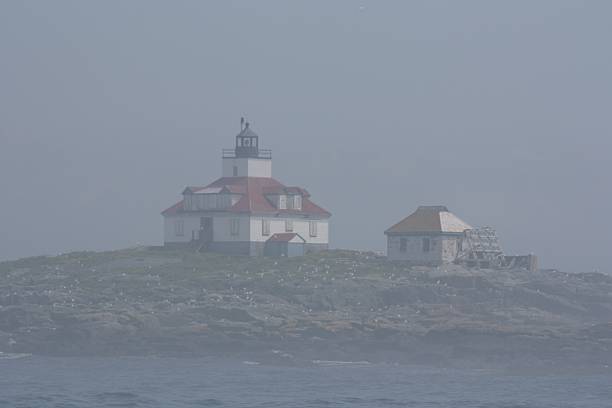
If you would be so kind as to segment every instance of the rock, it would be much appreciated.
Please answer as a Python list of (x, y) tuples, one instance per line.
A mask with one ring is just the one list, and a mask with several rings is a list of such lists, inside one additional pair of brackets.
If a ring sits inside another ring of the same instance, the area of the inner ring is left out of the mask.
[[(139, 248), (112, 252), (84, 252), (51, 257), (40, 257), (0, 263), (0, 351), (61, 355), (187, 355), (259, 353), (263, 360), (290, 362), (321, 360), (374, 360), (445, 364), (468, 364), (480, 365), (552, 362), (573, 366), (582, 361), (597, 364), (610, 361), (612, 297), (612, 278), (602, 274), (569, 274), (547, 269), (533, 273), (522, 270), (474, 270), (452, 265), (440, 268), (408, 267), (365, 252), (331, 251), (299, 258), (281, 259), (233, 257), (168, 250)], [(279, 357), (270, 350), (281, 350), (290, 357)]]

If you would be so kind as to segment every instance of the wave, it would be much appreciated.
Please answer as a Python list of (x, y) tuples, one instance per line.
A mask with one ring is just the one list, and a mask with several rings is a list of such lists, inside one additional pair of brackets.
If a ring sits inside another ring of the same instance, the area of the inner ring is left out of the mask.
[(358, 366), (371, 365), (371, 363), (367, 361), (344, 361), (322, 360), (313, 360), (312, 363), (316, 365), (323, 366)]
[(24, 358), (31, 357), (32, 355), (33, 354), (25, 353), (8, 353), (0, 352), (0, 360), (10, 360)]
[(193, 405), (198, 406), (205, 407), (209, 407), (220, 406), (225, 405), (220, 401), (216, 399), (205, 399), (203, 400), (198, 400), (193, 402)]

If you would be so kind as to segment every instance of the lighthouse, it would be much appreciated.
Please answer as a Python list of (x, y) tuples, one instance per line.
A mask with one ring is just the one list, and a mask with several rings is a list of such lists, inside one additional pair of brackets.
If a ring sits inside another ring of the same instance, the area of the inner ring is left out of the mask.
[(250, 124), (241, 120), (240, 132), (235, 136), (235, 147), (222, 150), (222, 173), (220, 178), (205, 186), (186, 186), (182, 192), (182, 199), (162, 212), (165, 246), (193, 248), (197, 250), (239, 255), (291, 256), (329, 249), (329, 221), (331, 213), (315, 203), (306, 189), (298, 186), (288, 186), (272, 177), (272, 151), (260, 148), (260, 138), (251, 128)]

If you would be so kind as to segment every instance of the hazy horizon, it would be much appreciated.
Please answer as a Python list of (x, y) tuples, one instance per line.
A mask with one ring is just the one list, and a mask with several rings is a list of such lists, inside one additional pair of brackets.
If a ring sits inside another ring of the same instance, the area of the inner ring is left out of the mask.
[(612, 271), (609, 231), (612, 193), (609, 185), (612, 120), (609, 112), (612, 99), (611, 3), (602, 1), (470, 2), (278, 1), (168, 2), (139, 0), (129, 2), (5, 1), (0, 4), (0, 186), (3, 192), (0, 241), (0, 260), (80, 250), (105, 250), (137, 245), (160, 245), (163, 236), (161, 211), (177, 201), (185, 185), (206, 185), (221, 176), (221, 148), (232, 147), (241, 116), (247, 117), (265, 148), (273, 149), (273, 176), (285, 184), (304, 186), (319, 204), (331, 211), (331, 247), (384, 251), (384, 230), (422, 205), (443, 204), (469, 224), (495, 226), (507, 254), (536, 253), (542, 267), (576, 271)]

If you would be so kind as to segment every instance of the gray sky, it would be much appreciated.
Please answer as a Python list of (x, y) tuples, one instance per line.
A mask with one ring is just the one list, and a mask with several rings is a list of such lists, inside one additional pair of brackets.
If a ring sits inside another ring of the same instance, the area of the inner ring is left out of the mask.
[(220, 148), (232, 146), (241, 115), (246, 115), (266, 148), (274, 149), (274, 176), (285, 184), (306, 186), (316, 201), (331, 211), (333, 247), (382, 250), (385, 246), (384, 230), (422, 204), (444, 204), (470, 224), (495, 226), (508, 253), (538, 253), (542, 266), (578, 271), (612, 270), (611, 162), (612, 104), (612, 1), (301, 1), (41, 1), (3, 0), (0, 4), (0, 184), (2, 194), (0, 218), (0, 259), (84, 249), (102, 250), (140, 244), (159, 244), (162, 236), (161, 210), (175, 202), (184, 186), (206, 184), (220, 176)]

